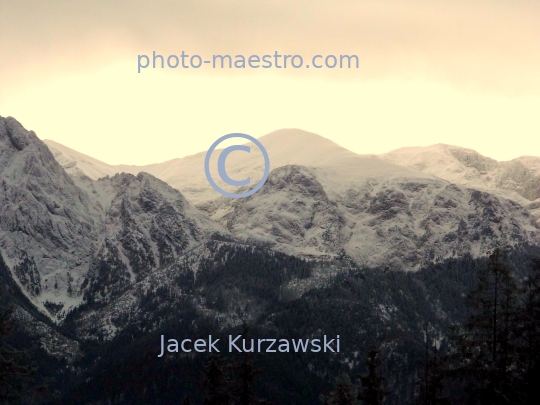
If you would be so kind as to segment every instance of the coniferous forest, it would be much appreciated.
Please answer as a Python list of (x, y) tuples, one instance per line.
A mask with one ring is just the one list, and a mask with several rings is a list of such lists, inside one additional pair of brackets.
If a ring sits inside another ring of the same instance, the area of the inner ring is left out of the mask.
[[(186, 262), (179, 261), (175, 268), (175, 286), (161, 286), (141, 296), (142, 310), (149, 316), (125, 328), (113, 339), (78, 340), (83, 355), (71, 363), (53, 358), (19, 327), (12, 306), (25, 304), (15, 285), (4, 284), (2, 288), (0, 400), (4, 403), (39, 404), (401, 404), (537, 404), (540, 397), (537, 383), (540, 379), (540, 263), (534, 248), (495, 249), (489, 257), (441, 260), (416, 272), (356, 268), (345, 256), (340, 263), (310, 261), (254, 247), (217, 243), (209, 247), (213, 255), (203, 259), (196, 276)], [(212, 335), (224, 339), (230, 334), (256, 338), (308, 338), (322, 333), (341, 336), (340, 353), (166, 353), (162, 359), (158, 357), (160, 335), (177, 338)], [(54, 327), (58, 333), (76, 339), (79, 321), (100, 303), (90, 303), (70, 314), (64, 324)], [(302, 289), (302, 285), (324, 268), (332, 268), (335, 275), (314, 288)], [(213, 311), (202, 313), (197, 305), (201, 300)], [(175, 287), (180, 287), (185, 294), (177, 295)], [(244, 320), (240, 323), (229, 322), (232, 318)], [(7, 267), (0, 261), (3, 273)]]

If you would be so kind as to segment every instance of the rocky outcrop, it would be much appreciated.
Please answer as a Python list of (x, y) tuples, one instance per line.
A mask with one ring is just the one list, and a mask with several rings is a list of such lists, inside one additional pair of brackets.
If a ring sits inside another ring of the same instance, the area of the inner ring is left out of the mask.
[(33, 132), (25, 130), (14, 118), (0, 118), (0, 251), (12, 272), (13, 277), (32, 302), (48, 315), (46, 304), (50, 307), (62, 305), (62, 313), (54, 315), (60, 319), (79, 304), (88, 300), (105, 301), (117, 295), (131, 284), (139, 281), (155, 270), (170, 263), (189, 249), (207, 240), (213, 235), (228, 233), (191, 206), (179, 192), (149, 174), (121, 174), (94, 181), (88, 178), (71, 178), (55, 159), (45, 144)]

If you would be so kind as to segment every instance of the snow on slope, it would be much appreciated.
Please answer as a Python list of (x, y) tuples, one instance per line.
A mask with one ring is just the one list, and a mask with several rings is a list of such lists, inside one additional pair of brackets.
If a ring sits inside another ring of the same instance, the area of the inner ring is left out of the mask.
[(521, 157), (514, 159), (513, 162), (517, 162), (522, 164), (532, 172), (536, 175), (540, 175), (540, 157), (530, 156), (521, 156)]
[(292, 254), (333, 257), (346, 254), (360, 265), (416, 270), (423, 262), (468, 254), (475, 256), (483, 255), (499, 244), (538, 243), (540, 233), (527, 210), (515, 203), (484, 192), (459, 187), (440, 179), (398, 177), (371, 179), (363, 183), (353, 183), (348, 190), (336, 198), (330, 198), (316, 171), (303, 166), (289, 165), (274, 170), (263, 188), (253, 196), (231, 202), (231, 210), (219, 219), (233, 234), (245, 241), (259, 243)]
[[(317, 168), (319, 177), (328, 189), (330, 194), (347, 188), (347, 184), (367, 178), (397, 176), (427, 178), (435, 176), (460, 185), (490, 192), (504, 198), (511, 199), (525, 206), (540, 197), (540, 158), (527, 156), (521, 157), (508, 162), (498, 162), (469, 149), (441, 144), (424, 147), (411, 147), (403, 148), (381, 155), (358, 155), (318, 135), (297, 129), (282, 129), (259, 138), (268, 151), (272, 169), (291, 164)], [(84, 174), (92, 179), (123, 172), (136, 174), (142, 171), (147, 172), (166, 182), (183, 193), (189, 201), (198, 206), (204, 205), (221, 197), (208, 185), (202, 168), (206, 152), (147, 166), (109, 165), (51, 141), (46, 141), (57, 159), (68, 172), (76, 177)], [(233, 178), (242, 179), (249, 176), (252, 184), (262, 177), (262, 156), (255, 145), (248, 143), (253, 148), (251, 154), (239, 152), (231, 154), (227, 162), (227, 171)], [(214, 171), (219, 150), (214, 153), (211, 168), (217, 183), (225, 189), (234, 190), (221, 181)], [(388, 166), (378, 160), (393, 164)]]
[[(431, 175), (412, 170), (387, 162), (381, 161), (372, 157), (358, 155), (318, 135), (297, 129), (285, 129), (276, 131), (264, 136), (259, 139), (266, 149), (269, 155), (271, 170), (291, 164), (300, 165), (316, 169), (318, 178), (324, 186), (327, 193), (335, 197), (348, 188), (350, 184), (361, 183), (372, 178), (388, 178), (404, 176), (414, 178), (431, 178)], [(210, 187), (200, 168), (203, 163), (205, 153), (189, 157), (189, 167), (187, 158), (181, 159), (177, 162), (175, 171), (171, 171), (162, 179), (180, 190), (200, 208), (206, 209), (205, 202), (213, 201), (220, 198), (219, 194)], [(253, 183), (262, 177), (262, 160), (255, 145), (248, 143), (255, 151), (249, 154), (239, 152), (231, 155), (227, 161), (227, 171), (232, 178), (240, 179), (250, 177)], [(215, 168), (218, 154), (214, 152), (210, 167)], [(218, 179), (217, 184), (224, 188), (229, 189), (215, 174), (213, 179)], [(181, 173), (190, 174), (184, 177)]]
[[(540, 205), (536, 206), (526, 196), (534, 195), (537, 182), (534, 172), (523, 165), (533, 166), (536, 161), (532, 158), (500, 163), (472, 150), (445, 145), (435, 145), (424, 148), (405, 148), (380, 156), (357, 155), (318, 135), (295, 129), (287, 129), (274, 132), (260, 138), (270, 157), (272, 171), (266, 186), (252, 197), (238, 201), (222, 197), (209, 186), (203, 171), (204, 153), (152, 166), (153, 174), (180, 190), (198, 207), (227, 228), (241, 240), (265, 244), (288, 253), (317, 256), (346, 254), (365, 265), (387, 265), (415, 269), (422, 261), (467, 253), (475, 255), (484, 254), (498, 243), (515, 244), (521, 242), (536, 243), (538, 231), (528, 212), (540, 212)], [(229, 176), (239, 179), (249, 177), (255, 182), (262, 174), (262, 158), (257, 148), (251, 144), (252, 154), (232, 153), (227, 161)], [(525, 206), (529, 211), (511, 202), (507, 198)], [(484, 190), (496, 195), (479, 193), (474, 190)]]
[(55, 158), (66, 171), (69, 175), (76, 176), (86, 175), (94, 180), (107, 176), (114, 176), (115, 174), (124, 172), (126, 173), (137, 174), (141, 171), (137, 166), (123, 165), (110, 165), (105, 163), (58, 143), (51, 140), (42, 141), (49, 147)]
[(411, 168), (422, 172), (431, 174), (457, 184), (491, 192), (505, 198), (509, 198), (524, 205), (540, 197), (540, 158), (530, 157), (522, 157), (506, 162), (499, 162), (493, 159), (483, 156), (474, 150), (442, 144), (423, 147), (412, 147), (402, 148), (376, 157), (380, 159)]
[(189, 204), (179, 192), (160, 180), (147, 173), (140, 173), (136, 176), (124, 173), (111, 177), (103, 178), (91, 184), (93, 191), (89, 194), (104, 208), (106, 230), (101, 236), (102, 243), (96, 253), (96, 260), (91, 264), (89, 273), (83, 288), (85, 295), (95, 301), (109, 301), (121, 293), (132, 284), (139, 281), (158, 269), (171, 263), (186, 252), (204, 243), (217, 234), (227, 237), (227, 232), (220, 226), (203, 215)]
[[(0, 117), (0, 251), (12, 273), (13, 278), (32, 302), (52, 318), (62, 319), (69, 310), (85, 300), (101, 301), (108, 300), (142, 277), (175, 259), (189, 249), (208, 240), (217, 233), (228, 238), (227, 232), (190, 205), (179, 192), (150, 174), (140, 173), (136, 176), (125, 173), (95, 181), (85, 175), (75, 174), (73, 178), (62, 168), (46, 145), (14, 119)], [(50, 312), (45, 309), (47, 301), (64, 307)]]
[[(430, 178), (430, 175), (412, 170), (369, 156), (358, 155), (318, 135), (298, 129), (282, 129), (258, 138), (269, 154), (271, 170), (285, 165), (294, 164), (318, 168), (320, 177), (330, 192), (346, 188), (351, 182), (363, 181), (368, 178), (403, 176), (409, 177)], [(52, 148), (61, 152), (58, 157), (68, 171), (75, 175), (85, 174), (91, 178), (123, 172), (137, 174), (139, 170), (149, 173), (164, 181), (181, 192), (191, 203), (198, 205), (220, 198), (220, 194), (211, 187), (206, 178), (204, 171), (205, 152), (166, 162), (147, 166), (114, 166), (108, 165), (52, 142), (47, 141)], [(251, 153), (237, 152), (231, 154), (227, 160), (227, 172), (232, 178), (241, 179), (250, 177), (252, 184), (261, 179), (264, 170), (262, 156), (258, 148), (253, 143), (246, 143), (252, 148)], [(216, 173), (218, 150), (213, 153), (210, 166), (213, 177), (219, 185), (225, 189), (234, 190), (220, 180)]]
[(474, 187), (487, 187), (486, 180), (480, 176), (491, 171), (498, 166), (498, 162), (492, 159), (484, 157), (473, 150), (440, 144), (424, 147), (411, 147), (401, 148), (391, 152), (377, 156), (382, 159), (391, 162), (420, 171), (430, 173), (452, 182)]
[[(0, 249), (16, 280), (30, 299), (43, 310), (45, 300), (65, 305), (56, 318), (61, 319), (70, 308), (84, 301), (106, 304), (129, 296), (133, 288), (160, 274), (180, 257), (202, 247), (215, 233), (221, 237), (262, 244), (288, 253), (320, 257), (348, 257), (361, 265), (415, 270), (426, 260), (467, 254), (482, 255), (495, 246), (523, 243), (540, 243), (539, 231), (529, 212), (517, 203), (475, 189), (499, 184), (521, 195), (535, 195), (534, 158), (523, 158), (509, 164), (500, 164), (473, 151), (439, 145), (431, 151), (420, 150), (395, 152), (390, 158), (357, 155), (317, 135), (294, 129), (276, 131), (260, 139), (270, 155), (272, 170), (265, 186), (250, 198), (236, 200), (221, 197), (206, 181), (203, 168), (205, 153), (145, 167), (111, 166), (59, 145), (49, 144), (55, 155), (30, 131), (26, 131), (15, 119), (0, 119)], [(234, 152), (227, 161), (230, 177), (241, 179), (250, 176), (255, 182), (263, 170), (260, 152), (252, 145), (253, 153)], [(212, 221), (188, 203), (191, 198), (217, 222)], [(528, 202), (531, 210), (540, 209), (540, 204)], [(457, 183), (465, 183), (473, 188), (454, 185), (445, 176)], [(497, 173), (497, 180), (491, 180), (490, 173)], [(58, 161), (69, 171), (71, 177), (63, 170)]]
[(72, 293), (79, 288), (88, 269), (99, 233), (103, 230), (100, 220), (100, 214), (86, 194), (75, 185), (73, 181), (57, 162), (49, 150), (31, 131), (27, 131), (14, 118), (0, 118), (0, 249), (13, 273), (14, 278), (33, 301), (41, 303), (48, 300), (54, 302), (81, 301)]

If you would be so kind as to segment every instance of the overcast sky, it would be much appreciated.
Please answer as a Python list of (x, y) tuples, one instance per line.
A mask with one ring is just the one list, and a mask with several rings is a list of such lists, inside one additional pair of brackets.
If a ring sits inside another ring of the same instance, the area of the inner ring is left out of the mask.
[[(230, 132), (244, 132), (258, 137), (279, 128), (296, 127), (318, 133), (358, 153), (380, 153), (404, 146), (428, 145), (440, 142), (468, 147), (502, 161), (522, 155), (540, 155), (540, 0), (505, 1), (335, 0), (169, 0), (153, 1), (131, 0), (0, 0), (0, 116), (12, 115), (43, 138), (49, 138), (107, 162), (141, 164), (157, 162), (206, 150), (217, 137)], [(315, 54), (356, 54), (360, 58), (359, 70), (319, 69), (214, 70), (208, 67), (199, 69), (149, 70), (137, 74), (137, 55), (155, 51), (162, 54), (198, 54), (208, 59), (214, 54), (299, 54), (306, 60)]]

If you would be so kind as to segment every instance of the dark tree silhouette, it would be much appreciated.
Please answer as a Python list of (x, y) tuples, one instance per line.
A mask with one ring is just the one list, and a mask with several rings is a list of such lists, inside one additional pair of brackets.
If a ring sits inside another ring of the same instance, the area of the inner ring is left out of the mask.
[(332, 392), (326, 397), (322, 396), (320, 401), (325, 405), (357, 405), (358, 403), (357, 397), (358, 395), (356, 387), (352, 383), (348, 374), (344, 373), (336, 378)]
[(424, 376), (424, 380), (419, 382), (419, 392), (418, 405), (446, 405), (450, 404), (449, 398), (444, 396), (444, 390), (445, 388), (444, 381), (449, 373), (449, 365), (447, 362), (447, 356), (441, 356), (438, 351), (435, 345), (431, 351), (429, 349), (429, 335), (426, 334), (426, 352)]
[(230, 389), (226, 366), (225, 367), (218, 356), (210, 356), (204, 370), (204, 379), (203, 383), (206, 393), (203, 401), (203, 405), (229, 405), (232, 401), (232, 396)]
[(519, 328), (518, 333), (519, 349), (519, 361), (517, 371), (522, 373), (524, 388), (522, 392), (524, 401), (527, 405), (540, 403), (540, 387), (538, 383), (540, 380), (540, 260), (535, 262), (534, 274), (524, 283), (522, 291), (524, 297), (524, 304), (519, 315)]
[(371, 346), (367, 360), (368, 374), (364, 376), (360, 376), (359, 378), (362, 384), (362, 391), (359, 393), (358, 398), (364, 405), (382, 405), (388, 393), (383, 387), (385, 379), (379, 375), (378, 370), (382, 362), (379, 357), (377, 346)]
[[(235, 404), (244, 405), (265, 405), (270, 403), (265, 400), (257, 398), (253, 385), (254, 381), (264, 373), (255, 367), (252, 357), (247, 353), (243, 353), (241, 360), (231, 365), (230, 368), (234, 376), (231, 381), (231, 386), (230, 390)], [(245, 339), (249, 334), (251, 329), (249, 325), (244, 324), (242, 335)]]
[(21, 396), (25, 391), (29, 379), (34, 373), (33, 368), (24, 364), (24, 354), (12, 348), (6, 341), (16, 325), (13, 316), (13, 309), (2, 302), (0, 304), (0, 404), (10, 404)]
[(233, 382), (233, 388), (238, 405), (265, 405), (270, 403), (265, 400), (257, 398), (253, 386), (253, 382), (264, 373), (255, 367), (252, 357), (246, 353), (243, 353), (241, 361), (233, 366), (236, 377)]
[(514, 335), (516, 330), (518, 314), (517, 299), (518, 290), (507, 263), (507, 257), (501, 250), (496, 249), (489, 258), (487, 267), (479, 275), (478, 286), (468, 297), (468, 301), (472, 314), (458, 340), (460, 351), (460, 365), (458, 371), (468, 384), (469, 403), (474, 404), (501, 404), (516, 403), (518, 394), (515, 389), (516, 384), (513, 378), (512, 368), (516, 365), (516, 352)]

